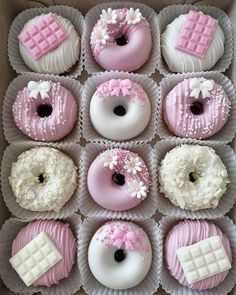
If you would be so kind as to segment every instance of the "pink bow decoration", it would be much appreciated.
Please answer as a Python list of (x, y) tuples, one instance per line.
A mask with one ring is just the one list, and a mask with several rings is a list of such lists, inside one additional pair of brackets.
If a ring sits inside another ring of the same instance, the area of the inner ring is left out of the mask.
[(130, 95), (130, 89), (132, 88), (132, 84), (131, 80), (127, 79), (123, 80), (115, 79), (113, 79), (109, 81), (109, 88), (110, 94), (115, 96), (119, 96), (120, 91), (122, 92), (123, 96), (127, 96)]
[(134, 248), (134, 243), (137, 241), (138, 237), (134, 231), (131, 231), (126, 233), (122, 230), (120, 229), (116, 229), (112, 235), (111, 238), (113, 241), (112, 245), (119, 248), (124, 244), (126, 249), (129, 250), (133, 250)]

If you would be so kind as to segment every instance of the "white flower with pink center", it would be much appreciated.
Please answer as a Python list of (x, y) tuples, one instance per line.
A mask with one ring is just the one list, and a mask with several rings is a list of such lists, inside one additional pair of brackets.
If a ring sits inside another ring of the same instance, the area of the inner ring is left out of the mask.
[(141, 162), (139, 157), (131, 157), (130, 159), (125, 161), (125, 165), (124, 168), (128, 171), (126, 172), (131, 173), (136, 174), (136, 173), (141, 171), (142, 170), (141, 165), (142, 167), (142, 162)]
[(117, 154), (114, 151), (108, 150), (104, 152), (103, 152), (101, 156), (102, 163), (104, 167), (108, 167), (109, 169), (113, 169), (118, 163), (118, 158)]
[(126, 20), (128, 24), (136, 24), (140, 22), (142, 18), (142, 15), (139, 9), (134, 10), (133, 8), (130, 8), (127, 13)]
[(91, 43), (93, 44), (97, 44), (106, 45), (106, 44), (110, 37), (109, 36), (107, 32), (107, 29), (106, 28), (96, 27), (93, 31), (91, 35)]
[(105, 23), (110, 24), (116, 24), (118, 15), (117, 16), (117, 11), (115, 10), (110, 9), (112, 8), (108, 8), (107, 12), (104, 8), (102, 11), (102, 14), (100, 15), (101, 21), (102, 19)]
[(129, 195), (130, 193), (131, 197), (135, 197), (139, 199), (141, 199), (143, 197), (145, 198), (147, 195), (147, 188), (142, 181), (133, 180), (133, 181), (129, 183), (129, 189), (128, 187)]

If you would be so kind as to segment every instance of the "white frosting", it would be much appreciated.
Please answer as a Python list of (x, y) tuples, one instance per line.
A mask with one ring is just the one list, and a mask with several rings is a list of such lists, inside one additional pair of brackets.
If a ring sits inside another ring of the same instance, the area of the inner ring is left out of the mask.
[[(58, 22), (62, 25), (65, 30), (70, 36), (65, 40), (56, 48), (52, 51), (46, 54), (38, 60), (35, 60), (32, 56), (27, 50), (21, 42), (19, 42), (19, 47), (21, 55), (26, 65), (35, 72), (42, 73), (60, 74), (67, 71), (75, 64), (79, 57), (80, 51), (80, 39), (74, 27), (70, 21), (66, 19), (61, 16), (54, 14)], [(27, 22), (24, 27), (22, 31), (23, 32), (29, 28), (34, 24), (39, 21), (46, 14), (44, 14), (35, 17)]]
[(222, 30), (218, 24), (212, 40), (205, 56), (203, 59), (199, 58), (183, 52), (175, 48), (182, 27), (186, 21), (187, 15), (181, 15), (167, 26), (165, 31), (161, 37), (161, 42), (162, 54), (167, 64), (170, 71), (175, 72), (182, 72), (203, 71), (210, 70), (223, 55), (224, 53), (224, 46), (225, 38)]
[[(21, 153), (16, 162), (12, 164), (11, 176), (9, 178), (12, 189), (16, 198), (16, 202), (23, 208), (33, 211), (53, 211), (58, 212), (71, 197), (76, 187), (77, 176), (76, 167), (73, 162), (68, 156), (56, 149), (49, 147), (37, 147)], [(42, 183), (39, 180), (39, 175), (43, 175), (45, 179)]]
[[(96, 279), (105, 286), (112, 289), (123, 290), (137, 286), (146, 276), (150, 268), (152, 261), (152, 251), (149, 239), (145, 232), (138, 226), (134, 223), (122, 221), (115, 221), (113, 222), (108, 222), (98, 230), (92, 238), (88, 250), (88, 261), (90, 269)], [(117, 262), (114, 257), (114, 253), (120, 248), (110, 244), (112, 235), (110, 225), (115, 229), (121, 229), (127, 226), (129, 232), (135, 233), (139, 232), (140, 236), (138, 240), (134, 244), (134, 249), (127, 250), (124, 243), (122, 244), (121, 249), (125, 250), (126, 256), (122, 262)]]
[[(130, 89), (130, 95), (123, 96), (123, 95), (116, 96), (112, 95), (102, 94), (102, 91), (96, 91), (93, 96), (90, 103), (90, 115), (91, 121), (94, 127), (99, 134), (108, 139), (115, 140), (128, 140), (133, 138), (137, 136), (142, 133), (147, 126), (150, 120), (151, 114), (151, 107), (149, 99), (147, 95), (144, 91), (141, 86), (137, 84), (130, 81), (134, 87), (139, 87), (139, 92), (137, 95), (135, 88)], [(122, 106), (126, 111), (125, 115), (119, 116), (114, 113), (114, 109), (118, 106)], [(136, 96), (140, 95), (141, 99)]]
[[(173, 204), (182, 208), (183, 209), (188, 209), (194, 211), (201, 209), (212, 208), (216, 208), (222, 195), (225, 193), (227, 184), (230, 182), (226, 168), (219, 157), (212, 148), (206, 146), (188, 145), (183, 145), (175, 148), (166, 154), (165, 158), (163, 159), (159, 168), (159, 173), (160, 191), (164, 193), (166, 198), (167, 196)], [(195, 180), (194, 182), (190, 181), (190, 173)]]

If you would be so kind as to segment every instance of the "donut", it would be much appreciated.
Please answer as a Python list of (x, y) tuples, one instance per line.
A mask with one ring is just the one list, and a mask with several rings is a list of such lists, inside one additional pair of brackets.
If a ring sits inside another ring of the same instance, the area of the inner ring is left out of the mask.
[(186, 72), (206, 71), (212, 69), (219, 59), (223, 56), (225, 40), (224, 34), (217, 20), (207, 15), (205, 15), (201, 12), (195, 12), (191, 11), (187, 14), (183, 14), (174, 19), (170, 24), (168, 24), (164, 32), (161, 36), (161, 49), (162, 55), (170, 71), (179, 73)]
[(68, 224), (63, 223), (59, 221), (53, 220), (37, 220), (27, 224), (27, 225), (23, 227), (17, 235), (12, 244), (12, 257), (16, 254), (30, 242), (42, 232), (47, 233), (50, 238), (57, 248), (62, 255), (62, 259), (55, 265), (51, 268), (37, 280), (33, 284), (34, 287), (44, 286), (49, 287), (58, 284), (60, 280), (68, 277), (75, 262), (76, 250), (76, 240)]
[(227, 186), (230, 182), (226, 168), (219, 156), (215, 152), (215, 150), (207, 146), (191, 145), (182, 145), (174, 148), (166, 154), (159, 167), (159, 178), (160, 190), (175, 206), (179, 206), (180, 208), (193, 211), (210, 208), (216, 208), (222, 195), (226, 192)]
[(152, 261), (152, 249), (150, 241), (144, 230), (134, 223), (123, 221), (109, 221), (97, 230), (97, 232), (93, 235), (88, 248), (88, 261), (89, 267), (94, 277), (103, 285), (111, 289), (122, 290), (137, 286), (146, 276), (148, 274)]
[(9, 180), (11, 186), (17, 202), (21, 207), (33, 211), (52, 211), (59, 212), (68, 200), (69, 201), (75, 190), (77, 179), (77, 169), (72, 160), (62, 152), (54, 148), (48, 147), (36, 147), (22, 153), (18, 156), (17, 161), (12, 164), (11, 173)]
[(148, 169), (142, 158), (136, 153), (126, 150), (116, 148), (107, 150), (98, 155), (89, 167), (87, 175), (87, 185), (89, 193), (95, 202), (105, 209), (116, 211), (122, 211), (130, 209), (136, 206), (140, 203), (147, 197), (149, 188), (149, 174)]
[(127, 8), (115, 9), (108, 8), (108, 10), (103, 9), (99, 19), (93, 28), (91, 34), (90, 42), (91, 46), (91, 51), (94, 58), (99, 65), (106, 70), (133, 71), (137, 70), (144, 65), (150, 56), (152, 48), (152, 37), (149, 25), (147, 21), (142, 15), (139, 9)]
[(147, 95), (140, 84), (132, 82), (130, 79), (112, 79), (99, 85), (92, 97), (90, 104), (90, 116), (92, 124), (96, 131), (105, 138), (113, 140), (128, 140), (137, 136), (143, 132), (149, 123), (151, 115), (151, 107), (149, 99)]
[(39, 81), (30, 81), (26, 87), (19, 91), (12, 107), (13, 115), (14, 120), (17, 126), (25, 135), (34, 140), (47, 142), (60, 140), (70, 133), (76, 123), (78, 116), (78, 107), (74, 97), (69, 90), (65, 88), (58, 82), (41, 80)]
[(232, 262), (232, 255), (230, 243), (228, 237), (221, 231), (219, 227), (212, 222), (204, 220), (185, 220), (180, 222), (171, 229), (165, 240), (164, 245), (164, 255), (167, 267), (172, 276), (182, 285), (186, 286), (192, 289), (200, 290), (204, 290), (211, 289), (219, 285), (225, 279), (229, 272), (229, 270), (219, 273), (207, 278), (191, 284), (188, 283), (185, 276), (181, 265), (176, 253), (177, 249), (182, 247), (191, 245), (200, 241), (214, 236), (218, 236), (220, 237), (230, 262)]
[(72, 66), (75, 65), (79, 58), (80, 52), (80, 38), (71, 21), (59, 15), (49, 12), (51, 13), (36, 16), (26, 22), (19, 36), (19, 46), (20, 54), (25, 64), (33, 71), (38, 73), (61, 74), (69, 71)]
[(202, 139), (207, 138), (220, 131), (227, 121), (229, 115), (231, 104), (222, 86), (219, 85), (212, 80), (208, 80), (204, 78), (190, 78), (184, 80), (176, 85), (167, 95), (164, 99), (163, 108), (164, 120), (170, 131), (177, 136), (191, 138)]

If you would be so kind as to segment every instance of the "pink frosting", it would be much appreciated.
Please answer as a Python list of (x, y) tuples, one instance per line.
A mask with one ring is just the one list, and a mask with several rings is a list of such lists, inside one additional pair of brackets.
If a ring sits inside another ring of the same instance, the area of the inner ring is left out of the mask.
[(51, 220), (38, 220), (28, 224), (19, 232), (12, 245), (12, 256), (14, 255), (39, 234), (42, 232), (46, 232), (52, 240), (63, 257), (63, 259), (50, 269), (42, 276), (38, 280), (34, 282), (33, 286), (45, 286), (49, 287), (58, 283), (62, 279), (68, 277), (71, 271), (73, 265), (75, 261), (76, 249), (76, 240), (70, 228), (69, 229), (69, 224), (65, 224), (59, 221)]
[[(78, 107), (74, 97), (73, 96), (70, 91), (65, 88), (58, 82), (57, 83), (49, 81), (50, 85), (50, 89), (47, 94), (49, 96), (43, 99), (40, 93), (34, 98), (30, 97), (30, 91), (27, 86), (23, 90), (19, 91), (12, 108), (15, 122), (18, 127), (22, 132), (33, 140), (50, 142), (48, 141), (56, 141), (65, 137), (72, 129), (77, 120), (78, 112)], [(37, 112), (40, 105), (50, 105), (52, 108), (52, 114), (46, 117), (40, 117)], [(39, 81), (38, 84), (44, 81)]]
[[(212, 79), (213, 85), (213, 89), (209, 91), (209, 96), (205, 98), (200, 94), (198, 98), (191, 96), (192, 89), (189, 86), (192, 79), (186, 79), (174, 87), (165, 98), (163, 109), (164, 115), (164, 119), (171, 132), (178, 136), (191, 138), (202, 139), (207, 138), (218, 132), (224, 125), (228, 119), (230, 107), (230, 102), (222, 86), (218, 85)], [(203, 105), (203, 113), (198, 115), (193, 114), (190, 109), (190, 106), (197, 101)], [(207, 79), (201, 78), (202, 83)]]
[[(152, 37), (149, 25), (146, 20), (142, 17), (141, 21), (135, 24), (129, 24), (125, 21), (128, 10), (126, 7), (122, 9), (117, 9), (116, 11), (118, 16), (117, 19), (116, 24), (107, 24), (103, 19), (99, 19), (93, 29), (92, 32), (98, 28), (104, 28), (107, 32), (109, 36), (109, 39), (105, 45), (100, 45), (91, 43), (91, 47), (92, 53), (95, 59), (104, 69), (109, 70), (129, 71), (133, 71), (139, 69), (149, 58), (151, 53), (152, 47)], [(124, 35), (128, 42), (123, 47), (116, 44), (116, 39)]]
[[(87, 182), (88, 189), (93, 199), (101, 206), (109, 210), (122, 211), (130, 209), (136, 206), (147, 196), (149, 185), (149, 175), (148, 170), (143, 160), (137, 154), (127, 150), (115, 149), (108, 150), (99, 155), (92, 163), (88, 171)], [(140, 162), (138, 170), (135, 174), (127, 169), (126, 163), (134, 160), (135, 159)], [(112, 180), (112, 178), (115, 173), (119, 173), (124, 176), (125, 181), (123, 185), (119, 185)], [(110, 158), (113, 158), (114, 166), (109, 168), (104, 166)], [(116, 156), (118, 160), (115, 160)]]
[(164, 247), (164, 253), (167, 265), (170, 272), (181, 284), (189, 287), (193, 289), (202, 290), (210, 289), (215, 287), (221, 283), (227, 276), (229, 271), (225, 271), (218, 274), (212, 276), (208, 278), (192, 284), (188, 284), (183, 271), (179, 260), (176, 254), (176, 250), (181, 247), (190, 245), (200, 241), (207, 238), (214, 236), (220, 236), (225, 249), (231, 263), (232, 261), (232, 254), (231, 250), (230, 243), (227, 236), (212, 222), (207, 221), (203, 220), (186, 220), (176, 225), (169, 233), (165, 240)]

